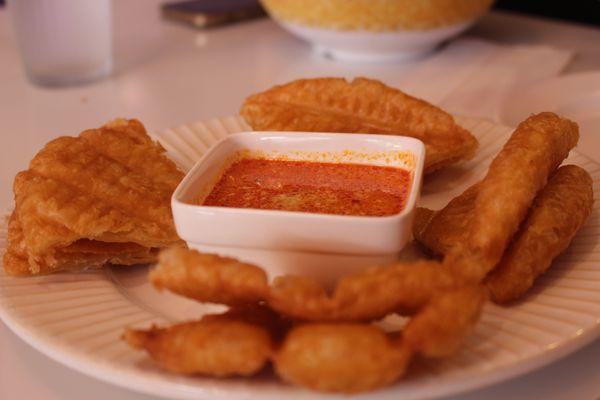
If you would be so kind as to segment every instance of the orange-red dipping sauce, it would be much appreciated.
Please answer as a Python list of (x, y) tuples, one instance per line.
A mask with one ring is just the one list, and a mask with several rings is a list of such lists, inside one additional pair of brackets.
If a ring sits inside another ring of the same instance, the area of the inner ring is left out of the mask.
[(249, 159), (237, 161), (228, 167), (202, 204), (210, 206), (279, 210), (359, 216), (386, 216), (399, 213), (404, 207), (410, 188), (410, 173), (402, 168), (354, 164), (258, 159)]

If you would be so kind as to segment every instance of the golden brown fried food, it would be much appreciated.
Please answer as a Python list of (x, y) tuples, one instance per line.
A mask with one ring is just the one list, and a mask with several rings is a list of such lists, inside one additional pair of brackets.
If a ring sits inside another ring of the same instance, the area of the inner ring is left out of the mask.
[(279, 312), (294, 318), (315, 321), (366, 321), (380, 318), (392, 312), (400, 312), (404, 314), (411, 314), (428, 301), (438, 291), (454, 287), (455, 282), (449, 271), (443, 268), (440, 263), (433, 261), (418, 261), (414, 262), (400, 262), (386, 267), (373, 267), (341, 279), (329, 296), (322, 287), (311, 279), (293, 276), (283, 276), (275, 279), (267, 300), (270, 307)]
[(277, 373), (283, 380), (298, 385), (321, 391), (352, 393), (370, 390), (391, 384), (403, 375), (410, 360), (412, 352), (409, 347), (401, 342), (393, 340), (378, 328), (364, 324), (307, 324), (295, 328), (288, 334), (274, 359), (274, 365)]
[(294, 321), (284, 316), (280, 315), (262, 303), (250, 305), (236, 306), (231, 308), (224, 313), (220, 314), (215, 314), (205, 315), (201, 321), (219, 321), (224, 320), (229, 321), (233, 320), (263, 327), (269, 332), (273, 340), (278, 343), (283, 339), (285, 335), (294, 325)]
[(127, 329), (122, 337), (133, 347), (147, 351), (150, 356), (166, 369), (170, 371), (185, 374), (201, 374), (220, 377), (240, 375), (245, 376), (253, 375), (262, 369), (268, 361), (273, 350), (273, 343), (268, 330), (258, 325), (230, 318), (220, 318), (181, 323), (167, 328), (152, 327), (148, 330)]
[(487, 292), (482, 285), (475, 285), (438, 293), (424, 308), (409, 321), (403, 332), (404, 339), (414, 351), (431, 358), (446, 357), (456, 352), (464, 339), (474, 326), (478, 319), (483, 305), (487, 298)]
[(318, 78), (297, 80), (287, 84), (275, 87), (247, 98), (241, 109), (241, 114), (254, 130), (265, 131), (273, 130), (325, 132), (365, 133), (400, 135), (411, 136), (422, 140), (426, 147), (425, 173), (428, 173), (446, 166), (472, 157), (478, 145), (477, 140), (466, 130), (456, 124), (452, 116), (435, 106), (371, 79), (357, 78), (350, 82), (340, 78)]
[[(80, 270), (99, 267), (107, 263), (122, 265), (148, 263), (153, 262), (157, 259), (158, 250), (144, 247), (134, 243), (108, 243), (84, 239), (80, 239), (65, 247), (55, 251), (53, 255), (53, 262), (62, 266), (62, 270)], [(17, 212), (12, 212), (9, 222), (8, 239), (11, 244), (4, 255), (4, 269), (9, 275), (18, 276), (26, 276), (31, 275), (30, 267), (22, 230), (18, 221)]]
[[(570, 165), (561, 167), (552, 175), (547, 184), (537, 196), (517, 234), (513, 237), (499, 264), (485, 278), (494, 302), (503, 303), (519, 298), (532, 286), (534, 281), (550, 267), (552, 260), (565, 250), (573, 237), (591, 213), (593, 198), (592, 181), (587, 172), (580, 167)], [(429, 220), (419, 224), (414, 233), (415, 239), (431, 251), (442, 257), (465, 242), (474, 213), (477, 184), (448, 203), (441, 211), (419, 211), (423, 214), (435, 213)]]
[(560, 167), (536, 198), (526, 220), (499, 264), (486, 279), (486, 283), (491, 292), (494, 301), (502, 303), (519, 298), (533, 285), (534, 280), (542, 274), (550, 267), (552, 260), (566, 249), (576, 233), (591, 214), (593, 202), (593, 182), (588, 173), (582, 168), (572, 165)]
[(249, 304), (264, 301), (273, 309), (282, 314), (297, 319), (313, 321), (353, 321), (378, 319), (392, 312), (400, 311), (410, 315), (439, 291), (454, 287), (454, 280), (449, 271), (434, 261), (423, 261), (399, 263), (386, 267), (375, 267), (343, 278), (334, 289), (332, 295), (328, 295), (322, 286), (312, 279), (294, 276), (277, 277), (272, 286), (268, 286), (266, 273), (258, 267), (220, 256), (199, 253), (193, 250), (176, 248), (163, 251), (159, 258), (159, 264), (150, 274), (150, 280), (159, 289), (165, 288), (178, 294), (200, 301), (231, 305)]
[(491, 269), (499, 262), (506, 247), (522, 222), (536, 195), (545, 185), (549, 176), (567, 156), (578, 140), (578, 128), (576, 123), (551, 113), (542, 113), (532, 116), (520, 124), (498, 155), (494, 158), (486, 176), (480, 184), (475, 203), (475, 209), (467, 240), (458, 248), (452, 251), (445, 261), (454, 268), (457, 274), (472, 282), (480, 282)]
[[(453, 353), (476, 322), (487, 293), (483, 286), (457, 287), (451, 275), (440, 263), (425, 261), (373, 268), (341, 280), (330, 297), (315, 281), (297, 277), (283, 277), (270, 288), (261, 269), (229, 258), (201, 254), (193, 250), (171, 249), (161, 253), (159, 266), (151, 272), (152, 280), (160, 286), (201, 301), (240, 304), (224, 314), (207, 316), (198, 322), (177, 325), (171, 328), (142, 331), (128, 330), (124, 337), (132, 346), (146, 350), (168, 370), (186, 373), (200, 373), (213, 376), (256, 373), (270, 358), (278, 375), (286, 381), (320, 391), (351, 393), (375, 389), (392, 383), (403, 375), (414, 353), (430, 357), (443, 357)], [(403, 332), (388, 334), (371, 324), (339, 321), (371, 319), (393, 313), (399, 309), (407, 313), (416, 313)], [(225, 327), (245, 332), (243, 336), (219, 334)], [(241, 362), (239, 354), (247, 353), (251, 368)], [(306, 323), (290, 320), (288, 316), (316, 322)], [(218, 338), (213, 349), (207, 338)], [(266, 345), (264, 334), (269, 335), (270, 345)], [(259, 346), (254, 353), (250, 353), (251, 346)], [(261, 328), (260, 334), (250, 327)], [(235, 281), (237, 270), (241, 279)]]
[(188, 250), (181, 248), (171, 248), (160, 253), (158, 266), (150, 272), (150, 281), (158, 289), (167, 289), (173, 292), (199, 301), (231, 305), (255, 304), (267, 297), (268, 291), (267, 275), (261, 268), (232, 259), (210, 254), (203, 254), (193, 250)]
[(452, 249), (461, 244), (466, 240), (473, 215), (475, 199), (478, 192), (478, 186), (477, 184), (470, 187), (460, 195), (453, 199), (442, 209), (436, 212), (422, 208), (417, 208), (416, 220), (413, 226), (413, 235), (416, 241), (435, 254), (439, 256), (443, 256), (449, 253)]
[[(266, 358), (271, 360), (278, 375), (285, 381), (320, 391), (351, 393), (375, 389), (392, 383), (403, 375), (413, 355), (431, 358), (447, 357), (455, 352), (474, 326), (489, 295), (488, 288), (482, 281), (486, 273), (495, 266), (494, 258), (513, 237), (512, 226), (521, 224), (535, 196), (534, 205), (500, 265), (487, 283), (494, 291), (492, 280), (496, 278), (503, 291), (526, 290), (534, 279), (547, 268), (552, 258), (564, 249), (590, 213), (592, 201), (592, 190), (590, 176), (579, 167), (568, 166), (551, 175), (577, 141), (576, 124), (547, 113), (530, 118), (521, 125), (494, 161), (485, 179), (462, 194), (438, 212), (422, 209), (417, 212), (414, 237), (439, 255), (445, 256), (443, 263), (432, 261), (402, 262), (386, 267), (375, 267), (342, 279), (329, 294), (314, 280), (293, 276), (279, 277), (269, 286), (265, 273), (258, 267), (230, 259), (183, 249), (169, 249), (151, 276), (156, 285), (201, 301), (241, 305), (222, 315), (205, 317), (200, 324), (236, 322), (262, 328), (270, 337), (272, 350)], [(388, 334), (371, 324), (354, 322), (372, 320), (398, 311), (412, 316), (402, 331)], [(236, 354), (223, 354), (221, 361), (201, 370), (206, 374), (219, 376), (221, 366), (239, 362)], [(171, 370), (190, 370), (188, 356), (171, 359)], [(176, 333), (165, 333), (163, 341), (195, 349), (181, 340)], [(247, 338), (230, 337), (227, 341), (246, 343)], [(490, 194), (492, 190), (500, 190), (496, 199)], [(255, 372), (267, 361), (261, 359)], [(486, 217), (490, 227), (481, 225)], [(235, 348), (241, 343), (228, 343)], [(220, 342), (218, 351), (226, 347)]]
[(126, 264), (153, 261), (159, 248), (179, 242), (173, 224), (170, 209), (170, 196), (183, 175), (170, 160), (164, 156), (164, 150), (150, 139), (139, 121), (117, 120), (98, 129), (85, 131), (78, 137), (61, 137), (50, 142), (33, 158), (27, 171), (19, 172), (14, 181), (15, 208), (9, 229), (9, 246), (4, 261), (5, 271), (20, 275), (44, 273), (98, 266), (108, 262)]

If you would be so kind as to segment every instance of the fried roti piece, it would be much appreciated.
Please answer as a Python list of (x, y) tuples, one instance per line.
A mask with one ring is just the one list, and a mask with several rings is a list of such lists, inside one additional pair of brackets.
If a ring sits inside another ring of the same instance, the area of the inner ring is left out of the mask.
[(150, 272), (150, 280), (158, 289), (167, 289), (173, 292), (199, 301), (230, 305), (256, 304), (263, 301), (272, 309), (291, 318), (309, 321), (366, 321), (380, 318), (392, 312), (413, 313), (438, 291), (453, 288), (455, 282), (449, 270), (443, 268), (440, 263), (433, 261), (401, 262), (387, 267), (375, 267), (344, 277), (329, 296), (320, 284), (309, 278), (294, 276), (277, 277), (272, 286), (269, 286), (266, 274), (261, 268), (232, 259), (181, 248), (175, 248), (161, 251), (158, 266)]
[(19, 173), (14, 181), (15, 207), (9, 228), (9, 245), (4, 261), (5, 271), (19, 275), (47, 273), (102, 265), (106, 263), (133, 264), (155, 260), (157, 249), (181, 242), (175, 232), (170, 209), (170, 196), (184, 174), (164, 154), (164, 149), (150, 139), (142, 125), (136, 120), (117, 120), (98, 129), (85, 131), (78, 137), (60, 137), (47, 144), (32, 160), (28, 170)]
[(396, 89), (389, 87), (378, 81), (364, 78), (357, 78), (350, 82), (342, 78), (318, 78), (297, 80), (287, 84), (275, 87), (247, 98), (242, 107), (240, 113), (254, 130), (261, 131), (279, 130), (290, 131), (360, 133), (400, 135), (410, 136), (422, 140), (425, 144), (426, 150), (425, 173), (431, 172), (462, 160), (471, 159), (477, 148), (479, 142), (467, 131), (456, 124), (452, 116), (439, 108), (422, 100), (410, 96)]
[(408, 346), (391, 338), (377, 327), (366, 324), (329, 324), (317, 323), (302, 325), (295, 328), (288, 334), (274, 358), (274, 366), (278, 375), (285, 381), (319, 391), (352, 393), (370, 390), (389, 385), (404, 375), (411, 358), (412, 352)]
[(550, 266), (553, 260), (568, 247), (573, 237), (591, 214), (593, 203), (593, 182), (589, 174), (583, 169), (574, 165), (560, 167), (536, 198), (526, 220), (499, 264), (486, 279), (487, 286), (490, 290), (493, 300), (499, 303), (504, 303), (521, 297), (533, 284), (536, 278), (543, 274)]
[(199, 374), (219, 377), (238, 376), (250, 376), (263, 369), (271, 356), (274, 346), (270, 333), (263, 326), (224, 316), (220, 318), (209, 318), (198, 321), (181, 323), (165, 328), (152, 327), (148, 330), (127, 329), (122, 337), (128, 344), (137, 349), (144, 350), (164, 368), (172, 372), (184, 374)]
[(481, 282), (487, 274), (500, 260), (509, 242), (516, 232), (524, 219), (536, 195), (545, 185), (550, 175), (568, 155), (570, 150), (578, 143), (578, 124), (551, 113), (541, 113), (532, 116), (520, 124), (491, 164), (486, 176), (480, 184), (476, 198), (473, 218), (466, 241), (451, 252), (445, 260), (455, 271), (457, 275), (470, 282)]

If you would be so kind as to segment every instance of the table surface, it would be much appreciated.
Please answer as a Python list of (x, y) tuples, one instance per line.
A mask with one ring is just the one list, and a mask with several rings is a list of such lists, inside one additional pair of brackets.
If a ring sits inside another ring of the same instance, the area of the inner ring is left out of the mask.
[[(63, 89), (43, 89), (27, 84), (10, 30), (6, 11), (0, 8), (0, 58), (2, 66), (0, 78), (0, 146), (3, 150), (0, 159), (0, 208), (5, 209), (12, 202), (11, 187), (13, 177), (45, 142), (60, 134), (75, 134), (83, 128), (96, 126), (117, 116), (139, 117), (153, 131), (196, 120), (235, 113), (245, 96), (297, 75), (324, 61), (313, 55), (304, 43), (280, 30), (275, 24), (265, 19), (204, 32), (161, 21), (156, 6), (161, 1), (129, 0), (115, 3), (115, 49), (116, 71), (110, 79), (83, 87)], [(31, 348), (0, 323), (0, 399), (24, 398), (48, 400), (95, 399), (153, 399), (147, 396), (109, 385), (62, 366)], [(600, 340), (556, 363), (522, 377), (451, 399), (522, 399), (534, 397), (552, 400), (571, 399), (600, 400), (600, 380), (597, 372), (600, 359)], [(564, 73), (600, 70), (600, 30), (579, 25), (495, 12), (487, 15), (469, 31), (468, 35), (508, 44), (545, 44), (572, 50), (578, 54)], [(340, 75), (358, 72), (368, 76), (370, 66), (353, 67), (339, 64)]]

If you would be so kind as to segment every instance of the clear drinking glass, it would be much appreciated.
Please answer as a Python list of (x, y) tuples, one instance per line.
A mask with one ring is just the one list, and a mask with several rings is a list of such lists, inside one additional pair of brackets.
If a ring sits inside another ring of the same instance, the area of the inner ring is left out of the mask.
[(95, 80), (108, 75), (112, 68), (112, 43), (111, 0), (8, 0), (7, 4), (26, 73), (32, 82), (46, 86), (58, 86), (78, 84)]

